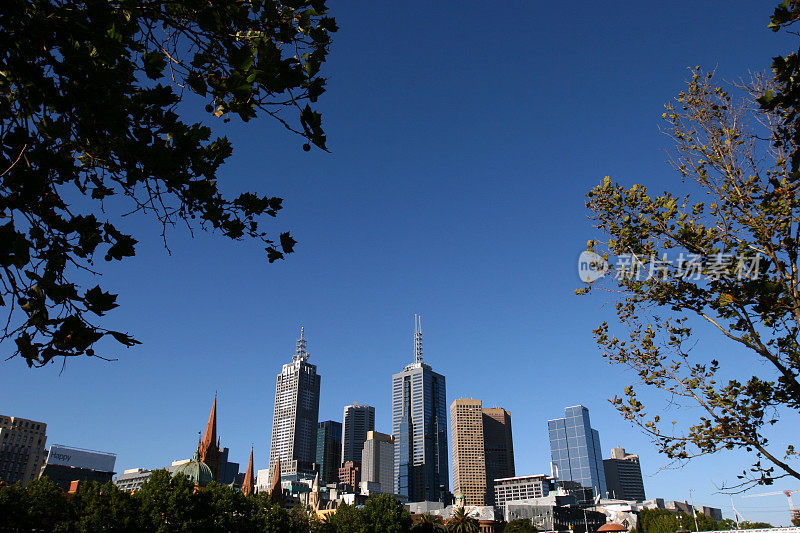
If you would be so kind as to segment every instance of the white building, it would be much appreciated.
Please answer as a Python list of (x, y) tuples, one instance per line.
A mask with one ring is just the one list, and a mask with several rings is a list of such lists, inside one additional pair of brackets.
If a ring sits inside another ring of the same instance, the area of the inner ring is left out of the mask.
[[(369, 492), (393, 493), (394, 486), (393, 481), (394, 467), (393, 463), (394, 457), (394, 440), (392, 436), (374, 431), (368, 431), (361, 455), (361, 484), (368, 484)], [(377, 488), (371, 483), (378, 483)]]
[(530, 499), (547, 497), (553, 484), (553, 478), (543, 474), (538, 475), (518, 476), (514, 477), (495, 479), (494, 481), (495, 499), (496, 505), (504, 509), (507, 502), (511, 501), (530, 500)]
[(287, 476), (296, 475), (313, 477), (316, 452), (320, 386), (321, 379), (316, 370), (316, 366), (308, 363), (309, 354), (306, 350), (306, 341), (301, 327), (301, 335), (292, 362), (283, 365), (281, 373), (277, 375), (271, 445), (268, 471), (274, 472), (275, 462), (281, 460), (281, 474)]

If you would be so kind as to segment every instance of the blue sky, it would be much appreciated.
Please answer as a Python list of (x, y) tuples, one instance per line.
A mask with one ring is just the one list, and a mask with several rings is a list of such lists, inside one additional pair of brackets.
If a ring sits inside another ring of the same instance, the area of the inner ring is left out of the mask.
[[(412, 359), (413, 313), (422, 313), (426, 361), (447, 377), (448, 398), (473, 397), (511, 410), (518, 474), (549, 472), (546, 419), (562, 416), (565, 405), (587, 405), (607, 456), (616, 444), (641, 455), (647, 496), (685, 500), (693, 487), (695, 502), (722, 507), (729, 517), (729, 498), (715, 493), (717, 485), (730, 480), (748, 463), (738, 454), (704, 458), (683, 469), (660, 471), (667, 464), (645, 437), (618, 416), (608, 402), (632, 377), (605, 363), (591, 337), (592, 328), (613, 314), (603, 297), (575, 297), (577, 256), (594, 233), (584, 206), (584, 194), (607, 174), (626, 184), (643, 183), (658, 191), (682, 186), (664, 160), (668, 139), (658, 131), (664, 103), (682, 88), (690, 67), (701, 65), (730, 81), (769, 67), (770, 57), (789, 50), (795, 41), (765, 29), (773, 2), (457, 2), (330, 2), (340, 27), (325, 68), (330, 87), (320, 103), (332, 153), (301, 151), (301, 141), (267, 121), (218, 127), (233, 140), (236, 153), (223, 171), (226, 191), (253, 190), (283, 197), (285, 209), (269, 227), (276, 233), (289, 229), (300, 244), (285, 262), (269, 265), (257, 245), (176, 229), (169, 234), (170, 256), (161, 245), (158, 227), (142, 217), (124, 221), (141, 241), (136, 258), (109, 267), (100, 283), (119, 289), (121, 307), (110, 315), (107, 324), (133, 333), (144, 345), (119, 352), (119, 362), (69, 361), (61, 374), (57, 366), (31, 371), (19, 360), (0, 363), (1, 412), (48, 422), (48, 441), (118, 453), (117, 469), (160, 466), (192, 454), (216, 390), (219, 395), (219, 432), (233, 459), (244, 463), (253, 444), (258, 468), (267, 466), (275, 375), (290, 358), (301, 325), (305, 326), (309, 350), (323, 380), (319, 420), (341, 419), (343, 406), (355, 401), (376, 406), (377, 430), (390, 431), (390, 377)], [(746, 519), (788, 523), (784, 497), (735, 501)], [(719, 357), (734, 364), (748, 360), (708, 331), (697, 348), (699, 357)], [(786, 429), (777, 439), (797, 438)]]

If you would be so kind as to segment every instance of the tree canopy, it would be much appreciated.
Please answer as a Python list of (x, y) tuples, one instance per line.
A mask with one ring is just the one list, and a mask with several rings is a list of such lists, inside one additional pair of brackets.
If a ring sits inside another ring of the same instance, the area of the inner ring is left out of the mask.
[(101, 286), (83, 287), (80, 281), (102, 270), (96, 260), (119, 261), (135, 255), (137, 238), (118, 229), (120, 217), (138, 211), (159, 222), (166, 247), (166, 229), (179, 223), (217, 232), (231, 239), (249, 238), (262, 242), (270, 263), (283, 258), (296, 244), (287, 231), (275, 237), (264, 228), (264, 217), (275, 217), (282, 206), (281, 198), (249, 191), (230, 198), (220, 192), (221, 167), (234, 151), (226, 137), (214, 137), (209, 124), (184, 121), (185, 110), (200, 106), (210, 122), (271, 117), (280, 126), (300, 135), (307, 151), (311, 144), (327, 149), (321, 115), (311, 107), (325, 90), (325, 78), (320, 75), (336, 24), (327, 14), (325, 0), (212, 0), (7, 0), (0, 11), (0, 231), (0, 304), (8, 312), (0, 338), (10, 356), (20, 356), (31, 366), (41, 366), (60, 356), (103, 356), (93, 346), (105, 336), (127, 347), (138, 343), (129, 333), (102, 328), (101, 317), (118, 306), (116, 294)]
[[(674, 145), (669, 159), (687, 194), (650, 194), (643, 185), (623, 186), (608, 177), (588, 194), (589, 215), (607, 241), (589, 241), (589, 250), (598, 252), (606, 261), (617, 259), (613, 274), (577, 292), (585, 293), (602, 287), (615, 293), (618, 327), (604, 322), (594, 333), (609, 362), (630, 368), (639, 380), (611, 401), (621, 413), (651, 436), (661, 452), (678, 462), (723, 450), (741, 449), (754, 454), (753, 466), (741, 472), (738, 490), (788, 476), (800, 479), (797, 451), (792, 444), (772, 443), (770, 429), (782, 423), (787, 412), (800, 410), (800, 346), (797, 339), (800, 328), (800, 185), (797, 105), (800, 93), (793, 76), (800, 63), (795, 53), (773, 61), (773, 76), (756, 75), (746, 83), (722, 87), (715, 82), (714, 74), (695, 69), (687, 86), (666, 108), (663, 118)], [(701, 334), (712, 330), (750, 355), (753, 364), (742, 365), (726, 357), (729, 347), (721, 347), (708, 357), (699, 357), (691, 351)], [(699, 409), (699, 416), (672, 415), (641, 395), (641, 390), (666, 392), (668, 406), (690, 405)], [(774, 13), (772, 27), (776, 29), (797, 19), (797, 3), (783, 2)]]

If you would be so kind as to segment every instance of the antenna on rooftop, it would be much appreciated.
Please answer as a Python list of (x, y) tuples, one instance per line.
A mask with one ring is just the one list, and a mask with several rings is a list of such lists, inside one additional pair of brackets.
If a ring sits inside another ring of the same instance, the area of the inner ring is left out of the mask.
[(423, 354), (422, 332), (421, 323), (421, 315), (415, 314), (414, 316), (415, 320), (414, 343), (414, 347), (415, 363), (421, 363), (423, 360), (422, 352)]
[(306, 349), (307, 342), (304, 338), (304, 328), (305, 327), (301, 326), (301, 330), (300, 337), (297, 341), (297, 346), (295, 355), (293, 357), (293, 361), (307, 360), (310, 356)]

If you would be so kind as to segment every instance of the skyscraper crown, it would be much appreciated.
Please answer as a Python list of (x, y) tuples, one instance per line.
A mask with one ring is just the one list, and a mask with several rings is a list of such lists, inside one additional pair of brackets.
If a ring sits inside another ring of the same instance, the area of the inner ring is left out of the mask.
[(304, 338), (304, 328), (305, 327), (301, 326), (301, 332), (300, 337), (297, 341), (297, 346), (295, 354), (292, 358), (293, 362), (301, 361), (305, 361), (309, 359), (310, 355), (306, 349), (307, 342)]

